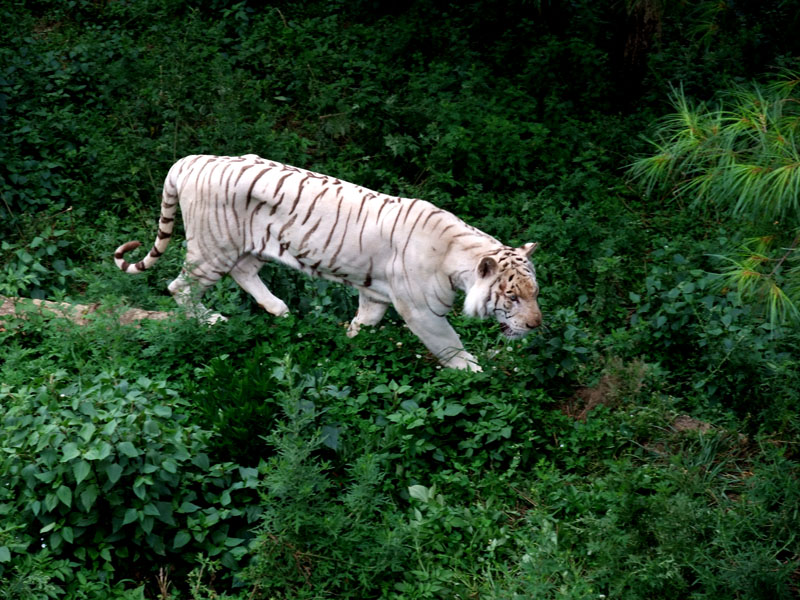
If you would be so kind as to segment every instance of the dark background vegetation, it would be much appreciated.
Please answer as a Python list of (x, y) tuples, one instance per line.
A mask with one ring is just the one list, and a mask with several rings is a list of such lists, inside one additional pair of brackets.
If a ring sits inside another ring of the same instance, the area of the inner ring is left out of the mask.
[[(628, 175), (629, 164), (652, 150), (644, 137), (653, 135), (676, 86), (697, 101), (712, 102), (728, 89), (799, 68), (798, 9), (794, 1), (735, 2), (632, 0), (471, 2), (407, 1), (287, 2), (60, 1), (2, 3), (0, 15), (0, 294), (101, 304), (87, 326), (37, 314), (3, 320), (0, 335), (0, 596), (7, 598), (797, 598), (800, 581), (798, 329), (766, 318), (762, 308), (715, 284), (719, 255), (751, 234), (751, 222), (713, 206), (698, 207), (670, 195), (649, 198)], [(261, 274), (293, 312), (285, 321), (266, 316), (228, 279), (209, 293), (208, 303), (231, 318), (211, 328), (180, 318), (122, 328), (113, 312), (124, 305), (172, 310), (165, 288), (183, 260), (179, 237), (154, 269), (136, 279), (118, 272), (110, 256), (121, 242), (155, 236), (161, 181), (176, 158), (199, 153), (257, 154), (394, 194), (426, 198), (509, 244), (539, 241), (536, 261), (546, 325), (522, 342), (503, 341), (495, 325), (452, 317), (467, 346), (485, 365), (482, 375), (443, 371), (391, 313), (383, 326), (349, 341), (342, 326), (356, 311), (352, 291), (268, 266)]]

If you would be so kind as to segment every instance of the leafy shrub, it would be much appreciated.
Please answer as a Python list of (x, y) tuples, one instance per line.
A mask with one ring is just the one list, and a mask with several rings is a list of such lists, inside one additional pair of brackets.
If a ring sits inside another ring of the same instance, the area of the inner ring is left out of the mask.
[[(529, 508), (509, 533), (508, 543), (518, 560), (481, 597), (560, 598), (568, 589), (570, 598), (624, 597), (629, 598), (792, 598), (792, 570), (798, 567), (797, 557), (786, 545), (788, 532), (796, 526), (796, 514), (786, 511), (800, 491), (795, 466), (780, 457), (780, 449), (768, 461), (749, 464), (741, 451), (741, 439), (723, 432), (689, 436), (682, 440), (672, 435), (663, 436), (650, 430), (648, 439), (630, 456), (602, 463), (604, 468), (587, 479), (558, 469), (544, 460), (534, 469), (529, 491), (522, 494)], [(751, 502), (765, 502), (776, 510), (760, 510), (754, 523)], [(643, 463), (637, 458), (657, 450), (662, 461)], [(776, 480), (776, 468), (783, 473)]]
[[(301, 393), (308, 402), (314, 402), (323, 407), (336, 400), (347, 400), (349, 389), (342, 390), (327, 384), (329, 375), (317, 369), (304, 372), (292, 363), (291, 355), (275, 356), (278, 351), (287, 349), (275, 335), (269, 344), (261, 343), (245, 354), (233, 356), (225, 354), (212, 359), (208, 366), (195, 372), (196, 379), (188, 388), (201, 420), (217, 433), (211, 443), (218, 451), (242, 464), (257, 465), (270, 450), (263, 439), (273, 431), (286, 399)], [(323, 420), (326, 446), (338, 451), (338, 428), (327, 416)]]
[(37, 388), (3, 388), (1, 398), (5, 414), (0, 439), (4, 485), (0, 491), (0, 513), (18, 516), (24, 548), (46, 547), (56, 556), (69, 556), (79, 562), (120, 575), (131, 574), (161, 556), (180, 565), (182, 553), (200, 551), (219, 558), (230, 568), (247, 550), (247, 526), (260, 514), (251, 490), (257, 483), (256, 471), (228, 463), (212, 463), (206, 451), (208, 433), (189, 423), (179, 412), (185, 404), (162, 382), (141, 378), (132, 383), (124, 378), (125, 373), (105, 373), (93, 379), (89, 386), (59, 383), (66, 373), (57, 371), (48, 385)]
[(71, 259), (64, 254), (70, 243), (65, 236), (68, 231), (47, 226), (24, 246), (3, 241), (0, 247), (0, 294), (11, 296), (22, 296), (40, 298), (61, 294), (68, 285), (73, 272)]
[(721, 294), (715, 284), (716, 276), (690, 267), (690, 262), (671, 245), (667, 244), (653, 252), (654, 263), (647, 273), (643, 294), (630, 292), (629, 297), (634, 309), (631, 319), (632, 329), (622, 338), (637, 345), (636, 353), (648, 348), (650, 352), (661, 357), (661, 365), (670, 370), (680, 390), (690, 396), (699, 395), (743, 412), (764, 412), (761, 417), (786, 419), (793, 403), (792, 392), (796, 361), (790, 351), (797, 334), (793, 329), (770, 324), (753, 308), (742, 304), (735, 292)]
[(796, 248), (800, 240), (795, 224), (800, 213), (798, 194), (800, 187), (797, 146), (797, 74), (787, 72), (766, 86), (753, 84), (752, 88), (738, 87), (726, 94), (718, 107), (693, 106), (682, 89), (673, 91), (672, 102), (676, 112), (665, 119), (652, 145), (654, 154), (637, 160), (631, 168), (632, 175), (641, 181), (647, 193), (689, 198), (693, 206), (715, 211), (721, 208), (740, 218), (741, 226), (754, 237), (734, 256), (728, 257), (729, 264), (724, 270), (724, 283), (752, 302), (764, 305), (772, 322), (800, 321), (800, 276)]
[(384, 456), (364, 453), (343, 471), (335, 470), (319, 455), (325, 441), (318, 427), (319, 411), (312, 402), (302, 397), (300, 390), (282, 402), (286, 420), (278, 424), (268, 441), (276, 453), (259, 468), (263, 477), (264, 511), (253, 552), (255, 562), (243, 572), (243, 578), (263, 594), (283, 593), (295, 598), (318, 597), (320, 593), (343, 598), (381, 598), (403, 570), (407, 553), (403, 524), (398, 515), (392, 516), (392, 501), (381, 492)]

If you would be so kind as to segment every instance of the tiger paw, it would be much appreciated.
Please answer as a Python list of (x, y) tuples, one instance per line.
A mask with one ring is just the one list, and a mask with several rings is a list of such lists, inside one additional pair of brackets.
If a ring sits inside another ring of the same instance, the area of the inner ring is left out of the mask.
[(219, 313), (210, 312), (199, 318), (204, 323), (208, 325), (213, 325), (219, 322), (223, 322), (228, 320), (228, 318)]
[(353, 338), (359, 333), (360, 329), (360, 323), (358, 323), (354, 320), (349, 324), (346, 334), (348, 338)]
[(462, 354), (453, 357), (445, 361), (440, 361), (444, 367), (475, 372), (482, 372), (483, 370), (477, 362), (477, 360), (470, 353), (463, 352)]
[(290, 312), (287, 305), (279, 299), (276, 303), (271, 303), (268, 307), (263, 303), (259, 305), (266, 311), (274, 316), (279, 317), (287, 317)]

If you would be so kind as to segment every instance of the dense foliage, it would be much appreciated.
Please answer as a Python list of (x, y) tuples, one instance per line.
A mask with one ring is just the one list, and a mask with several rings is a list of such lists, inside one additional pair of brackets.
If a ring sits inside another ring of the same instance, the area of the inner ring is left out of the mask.
[(632, 171), (645, 181), (649, 193), (670, 194), (700, 205), (746, 217), (744, 227), (760, 235), (748, 240), (742, 246), (739, 259), (731, 258), (722, 283), (734, 287), (749, 300), (762, 300), (767, 307), (771, 322), (800, 321), (800, 265), (796, 251), (800, 238), (800, 136), (797, 86), (800, 76), (786, 72), (766, 88), (757, 84), (751, 89), (738, 88), (726, 98), (723, 107), (691, 106), (682, 91), (676, 92), (674, 101), (677, 112), (666, 119), (658, 133), (657, 154), (636, 161)]
[[(0, 322), (0, 594), (5, 598), (358, 598), (797, 598), (800, 573), (798, 446), (800, 442), (797, 294), (797, 74), (800, 68), (795, 2), (778, 0), (757, 3), (629, 1), (395, 2), (278, 2), (266, 8), (249, 1), (74, 0), (0, 5), (0, 143), (0, 294), (99, 304), (83, 325), (24, 307)], [(287, 319), (272, 319), (226, 278), (209, 293), (208, 304), (230, 318), (210, 328), (180, 316), (123, 327), (117, 318), (122, 306), (174, 310), (165, 288), (182, 261), (180, 238), (148, 273), (134, 278), (116, 270), (110, 255), (122, 241), (153, 239), (162, 178), (175, 159), (194, 152), (259, 155), (331, 174), (381, 191), (429, 199), (507, 243), (541, 242), (535, 258), (546, 325), (522, 341), (508, 342), (493, 324), (452, 318), (485, 373), (443, 371), (391, 311), (382, 325), (349, 340), (343, 326), (358, 304), (351, 290), (268, 265), (261, 275), (293, 311)]]

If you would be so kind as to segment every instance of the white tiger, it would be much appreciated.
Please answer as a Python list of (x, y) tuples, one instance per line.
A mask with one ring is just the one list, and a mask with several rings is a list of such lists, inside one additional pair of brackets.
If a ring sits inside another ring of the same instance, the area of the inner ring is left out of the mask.
[(128, 273), (139, 273), (151, 267), (166, 250), (172, 234), (178, 202), (182, 210), (188, 252), (180, 275), (167, 286), (176, 301), (193, 315), (212, 323), (225, 317), (208, 311), (199, 301), (202, 292), (227, 273), (268, 312), (279, 317), (289, 312), (285, 303), (271, 293), (257, 274), (267, 259), (276, 260), (308, 274), (353, 285), (359, 290), (359, 308), (346, 333), (355, 337), (362, 325), (377, 325), (391, 303), (410, 328), (445, 367), (480, 370), (475, 357), (466, 351), (446, 316), (452, 307), (457, 289), (465, 290), (464, 313), (477, 317), (496, 316), (506, 337), (520, 338), (543, 321), (537, 301), (539, 290), (534, 269), (529, 259), (538, 244), (530, 243), (518, 248), (509, 247), (426, 201), (387, 196), (328, 176), (263, 159), (253, 154), (237, 157), (195, 155), (182, 158), (170, 168), (164, 184), (158, 234), (150, 253), (136, 264), (124, 261), (125, 253), (141, 245), (137, 240), (120, 245), (113, 256), (118, 267)]

